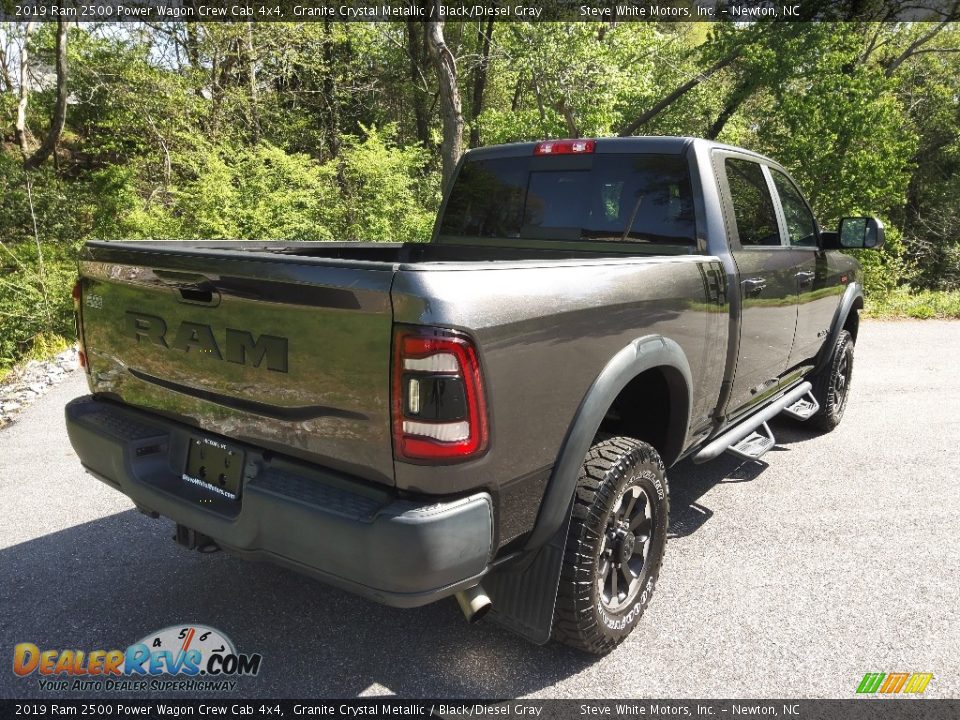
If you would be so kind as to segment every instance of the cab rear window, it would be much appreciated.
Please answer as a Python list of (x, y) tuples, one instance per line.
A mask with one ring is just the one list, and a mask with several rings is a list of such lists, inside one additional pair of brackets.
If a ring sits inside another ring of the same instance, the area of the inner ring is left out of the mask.
[(684, 158), (674, 155), (640, 154), (593, 154), (580, 156), (518, 157), (468, 161), (463, 166), (452, 191), (440, 226), (440, 235), (450, 237), (622, 241), (693, 246), (695, 242), (694, 208), (688, 166)]

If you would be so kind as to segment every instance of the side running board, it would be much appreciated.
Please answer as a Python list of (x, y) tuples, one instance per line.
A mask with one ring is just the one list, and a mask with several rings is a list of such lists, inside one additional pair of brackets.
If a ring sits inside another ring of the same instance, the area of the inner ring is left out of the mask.
[[(766, 422), (788, 408), (793, 409), (812, 389), (811, 382), (804, 382), (791, 390), (708, 443), (692, 457), (694, 463), (702, 463), (713, 459), (728, 450), (744, 458), (754, 460), (760, 457), (775, 445), (775, 439)], [(762, 425), (765, 435), (757, 431)], [(816, 412), (817, 406), (806, 417)]]
[(804, 421), (808, 419), (818, 412), (820, 408), (819, 404), (812, 392), (808, 392), (805, 396), (800, 398), (796, 402), (789, 406), (784, 408), (783, 413), (790, 417), (800, 421)]

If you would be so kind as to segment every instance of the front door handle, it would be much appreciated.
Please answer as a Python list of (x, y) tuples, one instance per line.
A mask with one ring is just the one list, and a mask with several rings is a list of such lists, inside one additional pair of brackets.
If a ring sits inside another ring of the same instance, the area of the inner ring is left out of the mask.
[(745, 295), (753, 297), (757, 296), (767, 287), (764, 278), (758, 277), (745, 279), (742, 282)]
[(806, 271), (797, 272), (795, 276), (798, 281), (800, 286), (804, 286), (812, 284), (816, 274), (813, 272)]

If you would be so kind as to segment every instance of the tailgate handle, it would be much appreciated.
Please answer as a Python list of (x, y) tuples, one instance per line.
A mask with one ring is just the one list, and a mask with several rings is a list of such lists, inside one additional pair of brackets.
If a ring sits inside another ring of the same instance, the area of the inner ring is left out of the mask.
[(181, 301), (193, 304), (210, 305), (218, 305), (220, 301), (220, 294), (209, 283), (204, 283), (192, 286), (182, 286), (178, 288)]

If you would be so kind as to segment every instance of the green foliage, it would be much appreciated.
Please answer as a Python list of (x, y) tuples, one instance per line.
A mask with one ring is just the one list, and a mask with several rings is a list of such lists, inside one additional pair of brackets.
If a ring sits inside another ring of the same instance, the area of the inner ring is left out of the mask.
[(896, 289), (905, 275), (905, 264), (903, 258), (903, 245), (895, 228), (890, 227), (888, 231), (886, 245), (880, 250), (867, 250), (849, 251), (849, 254), (854, 255), (860, 263), (863, 271), (863, 287), (866, 295), (881, 297)]
[(338, 207), (342, 214), (338, 229), (340, 239), (407, 241), (428, 241), (440, 199), (438, 178), (434, 176), (423, 177), (422, 170), (427, 160), (427, 152), (415, 145), (400, 149), (388, 141), (389, 131), (383, 133), (374, 128), (367, 130), (363, 140), (348, 136), (337, 166), (343, 184), (342, 199)]
[(868, 297), (865, 306), (865, 316), (875, 318), (960, 319), (960, 291), (945, 291), (913, 290), (909, 288), (900, 288), (894, 292), (881, 296)]
[[(907, 120), (918, 137), (918, 147), (912, 159), (913, 171), (907, 194), (907, 202), (896, 222), (903, 228), (907, 277), (912, 285), (922, 288), (960, 290), (960, 159), (960, 134), (957, 129), (960, 118), (960, 52), (931, 53), (916, 56), (900, 69), (900, 94), (908, 107)], [(960, 47), (960, 29), (952, 27), (943, 31), (937, 45), (948, 49)], [(918, 31), (913, 29), (908, 35), (913, 39)]]
[[(0, 83), (0, 368), (50, 339), (72, 334), (68, 293), (77, 249), (88, 239), (244, 238), (290, 240), (425, 240), (438, 206), (441, 129), (437, 80), (420, 25), (385, 23), (132, 24), (86, 23), (69, 30), (69, 110), (55, 160), (26, 174), (13, 134), (18, 96), (18, 44), (28, 35), (25, 24), (0, 24), (8, 71)], [(465, 120), (478, 130), (481, 144), (570, 136), (612, 136), (682, 87), (687, 89), (638, 127), (637, 134), (707, 135), (768, 154), (786, 165), (810, 198), (823, 227), (832, 228), (843, 215), (874, 214), (887, 221), (887, 248), (858, 253), (870, 302), (906, 304), (904, 288), (957, 290), (960, 281), (960, 28), (918, 23), (494, 23), (488, 61), (483, 62), (483, 23), (446, 22), (443, 33), (457, 64)], [(28, 135), (34, 148), (46, 133), (56, 91), (52, 79), (55, 25), (41, 22), (28, 40), (34, 84), (29, 96)], [(924, 296), (911, 313), (950, 316), (950, 295)], [(475, 107), (478, 79), (486, 77), (482, 105)]]
[(301, 240), (329, 240), (333, 237), (329, 230), (329, 207), (337, 202), (333, 173), (303, 155), (289, 155), (272, 145), (262, 144), (248, 148), (212, 148), (204, 153), (179, 159), (186, 165), (186, 175), (192, 178), (173, 191), (173, 208), (180, 221), (178, 237)]
[(0, 249), (0, 344), (0, 368), (8, 367), (24, 356), (60, 343), (55, 338), (71, 338), (75, 335), (70, 292), (76, 277), (76, 265), (73, 248), (50, 244), (42, 246), (42, 267), (36, 246), (27, 243), (13, 248), (5, 243)]
[(418, 145), (400, 149), (388, 139), (394, 129), (381, 130), (368, 129), (363, 139), (346, 135), (338, 158), (324, 163), (301, 153), (289, 153), (267, 142), (252, 146), (208, 146), (174, 155), (172, 163), (177, 181), (146, 196), (137, 167), (110, 167), (92, 175), (96, 193), (108, 200), (93, 211), (94, 237), (138, 239), (245, 239), (303, 241), (341, 240), (416, 241), (428, 239), (439, 198), (435, 176), (422, 174), (427, 155)]

